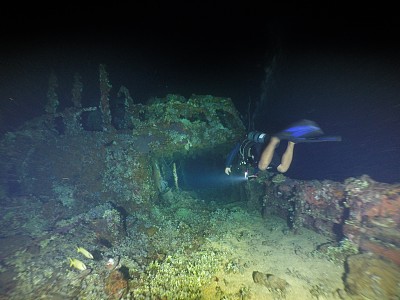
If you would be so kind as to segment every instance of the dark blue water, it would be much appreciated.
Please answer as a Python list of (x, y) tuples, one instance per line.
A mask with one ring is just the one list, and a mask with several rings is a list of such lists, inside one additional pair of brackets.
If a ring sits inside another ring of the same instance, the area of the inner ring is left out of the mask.
[[(232, 24), (227, 22), (221, 27), (198, 25), (191, 28), (160, 26), (125, 27), (125, 30), (89, 33), (85, 31), (80, 35), (48, 34), (19, 40), (14, 36), (2, 50), (0, 63), (0, 122), (1, 132), (14, 129), (25, 121), (41, 113), (46, 102), (47, 80), (52, 69), (59, 79), (60, 109), (71, 105), (71, 86), (74, 73), (80, 72), (84, 86), (82, 103), (86, 106), (97, 105), (99, 97), (98, 82), (98, 63), (106, 64), (115, 95), (122, 84), (128, 88), (134, 101), (144, 103), (152, 96), (163, 97), (170, 92), (188, 97), (192, 94), (207, 94), (232, 98), (247, 125), (249, 112), (255, 116), (254, 129), (270, 132), (275, 132), (300, 119), (315, 120), (327, 134), (342, 135), (343, 141), (339, 143), (305, 144), (296, 146), (294, 161), (287, 175), (300, 179), (331, 179), (341, 181), (348, 177), (367, 174), (376, 180), (386, 182), (400, 182), (400, 55), (394, 39), (397, 29), (389, 23), (370, 24), (360, 23), (343, 24), (339, 21), (299, 23), (299, 19), (284, 18), (268, 23), (260, 19)], [(270, 66), (274, 55), (276, 59), (271, 78), (266, 83), (264, 69)], [(264, 104), (255, 111), (256, 102)], [(262, 98), (263, 84), (267, 92)]]
[(392, 56), (382, 57), (363, 55), (335, 55), (330, 53), (322, 55), (295, 57), (287, 68), (281, 72), (277, 71), (277, 82), (271, 89), (271, 99), (258, 118), (258, 126), (267, 130), (275, 124), (283, 125), (304, 118), (316, 121), (327, 134), (342, 135), (343, 141), (339, 143), (301, 144), (296, 146), (294, 161), (287, 175), (305, 179), (322, 178), (341, 180), (347, 177), (367, 174), (378, 181), (391, 182), (400, 182), (400, 84), (398, 80), (400, 67), (398, 58)]

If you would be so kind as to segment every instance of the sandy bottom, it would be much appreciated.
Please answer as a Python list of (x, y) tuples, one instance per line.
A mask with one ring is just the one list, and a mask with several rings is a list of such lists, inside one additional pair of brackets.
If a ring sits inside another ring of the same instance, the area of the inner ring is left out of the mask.
[[(215, 280), (205, 291), (204, 299), (215, 299), (215, 295), (211, 295), (213, 290), (220, 289), (226, 294), (242, 299), (341, 299), (338, 290), (344, 295), (342, 277), (345, 271), (343, 266), (329, 261), (323, 254), (316, 250), (318, 245), (330, 242), (325, 237), (307, 229), (303, 229), (296, 235), (287, 228), (285, 221), (280, 218), (272, 216), (265, 220), (260, 217), (253, 216), (251, 220), (244, 221), (230, 224), (228, 234), (218, 241), (211, 241), (213, 247), (223, 249), (232, 255), (228, 259), (232, 262), (226, 266), (224, 271), (219, 274)], [(288, 285), (283, 290), (252, 281), (254, 271), (271, 274), (286, 281)]]

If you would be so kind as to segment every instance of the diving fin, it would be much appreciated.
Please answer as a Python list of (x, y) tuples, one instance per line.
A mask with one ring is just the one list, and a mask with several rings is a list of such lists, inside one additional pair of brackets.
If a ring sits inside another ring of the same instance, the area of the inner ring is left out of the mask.
[(278, 133), (274, 135), (282, 140), (286, 140), (293, 141), (293, 142), (297, 139), (303, 139), (312, 137), (321, 136), (323, 133), (322, 129), (314, 122), (309, 120), (302, 120), (293, 124), (289, 127)]
[(319, 137), (314, 137), (296, 138), (289, 140), (295, 143), (307, 143), (326, 142), (338, 142), (342, 141), (342, 137), (340, 136), (317, 136)]

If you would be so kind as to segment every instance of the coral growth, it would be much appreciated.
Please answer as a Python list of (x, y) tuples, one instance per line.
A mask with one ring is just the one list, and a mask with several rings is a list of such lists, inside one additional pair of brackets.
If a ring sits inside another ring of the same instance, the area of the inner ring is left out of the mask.
[(110, 100), (110, 96), (109, 98), (110, 91), (112, 87), (111, 83), (109, 81), (108, 74), (105, 68), (105, 64), (100, 64), (99, 68), (99, 72), (100, 92), (101, 96), (100, 97), (100, 109), (102, 113), (103, 127), (107, 130), (111, 129), (111, 121)]
[(389, 262), (387, 262), (379, 258), (379, 256), (368, 254), (362, 254), (349, 257), (347, 265), (349, 271), (345, 278), (346, 291), (350, 294), (351, 299), (397, 299), (400, 294), (400, 288), (399, 284), (400, 272), (397, 266)]
[(376, 182), (367, 176), (364, 176), (359, 179), (349, 179), (345, 182), (348, 195), (346, 202), (349, 208), (349, 217), (344, 226), (344, 234), (360, 246), (361, 250), (372, 252), (393, 262), (400, 266), (400, 233), (397, 231), (400, 226), (400, 185), (396, 184), (392, 185)]
[(59, 105), (58, 95), (57, 92), (58, 84), (58, 80), (54, 72), (51, 72), (49, 79), (48, 86), (49, 84), (47, 95), (47, 102), (45, 108), (46, 113), (51, 114), (55, 114)]
[(105, 284), (104, 288), (105, 292), (110, 300), (117, 300), (122, 298), (128, 291), (128, 282), (123, 273), (119, 270), (113, 270), (108, 276), (105, 281)]

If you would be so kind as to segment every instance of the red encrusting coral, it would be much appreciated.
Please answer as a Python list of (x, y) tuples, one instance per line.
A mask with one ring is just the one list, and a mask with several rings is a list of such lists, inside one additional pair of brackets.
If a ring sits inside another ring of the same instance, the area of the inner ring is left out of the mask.
[(400, 266), (400, 184), (393, 184), (379, 183), (365, 175), (358, 178), (349, 178), (343, 184), (331, 181), (298, 181), (290, 179), (278, 184), (272, 184), (268, 179), (265, 183), (264, 210), (271, 211), (287, 219), (293, 230), (298, 231), (302, 226), (311, 229), (337, 240), (347, 238), (358, 246), (361, 251), (373, 253), (380, 257), (393, 262)]

